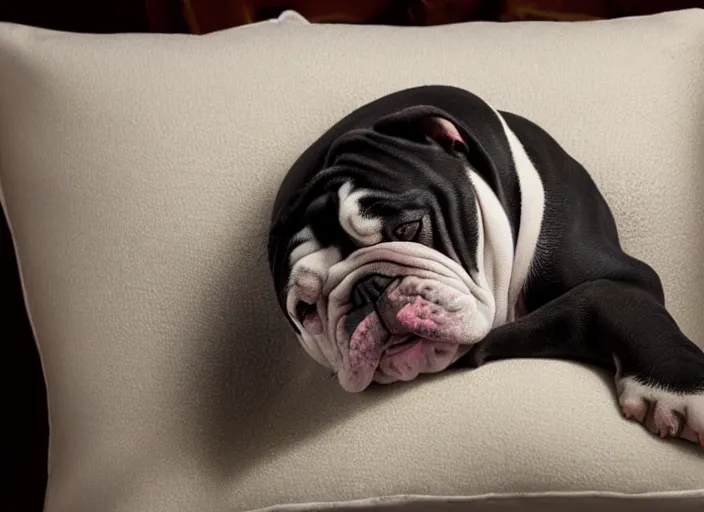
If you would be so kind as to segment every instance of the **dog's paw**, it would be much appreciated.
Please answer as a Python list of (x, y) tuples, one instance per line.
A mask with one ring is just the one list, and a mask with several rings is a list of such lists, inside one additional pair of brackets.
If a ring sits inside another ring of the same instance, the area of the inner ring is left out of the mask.
[(704, 448), (704, 392), (693, 394), (680, 394), (668, 391), (638, 382), (634, 377), (625, 377), (617, 380), (616, 385), (619, 398), (619, 403), (625, 417), (640, 422), (652, 433), (662, 438), (669, 437), (679, 437), (698, 444)]

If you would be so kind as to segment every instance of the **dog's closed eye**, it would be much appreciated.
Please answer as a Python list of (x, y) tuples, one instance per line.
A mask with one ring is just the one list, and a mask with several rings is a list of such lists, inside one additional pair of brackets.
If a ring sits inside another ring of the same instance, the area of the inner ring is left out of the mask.
[(393, 229), (393, 234), (394, 238), (399, 241), (411, 241), (415, 240), (418, 235), (420, 231), (421, 225), (421, 220), (416, 220), (418, 221), (408, 222), (400, 225)]

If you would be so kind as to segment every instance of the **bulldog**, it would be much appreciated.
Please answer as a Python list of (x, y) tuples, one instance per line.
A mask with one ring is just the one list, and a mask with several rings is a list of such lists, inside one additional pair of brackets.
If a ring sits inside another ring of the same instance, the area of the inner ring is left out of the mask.
[(623, 251), (612, 212), (588, 172), (543, 129), (519, 115), (498, 110), (467, 90), (440, 85), (410, 88), (380, 98), (352, 112), (328, 130), (301, 155), (284, 178), (274, 204), (268, 244), (269, 263), (279, 304), (303, 348), (314, 361), (332, 370), (346, 392), (362, 392), (373, 382), (387, 384), (462, 366), (472, 368), (505, 358), (555, 358), (588, 363), (612, 372), (624, 417), (640, 422), (659, 437), (680, 437), (704, 446), (704, 352), (683, 333), (665, 307), (660, 276), (649, 265)]

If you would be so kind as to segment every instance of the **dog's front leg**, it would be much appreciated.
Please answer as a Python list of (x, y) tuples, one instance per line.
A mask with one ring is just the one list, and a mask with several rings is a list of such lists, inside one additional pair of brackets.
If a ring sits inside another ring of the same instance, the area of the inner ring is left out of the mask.
[(704, 352), (683, 334), (663, 305), (647, 292), (629, 283), (604, 279), (584, 283), (514, 322), (496, 328), (458, 362), (458, 366), (476, 367), (494, 360), (513, 358), (553, 358), (574, 360), (598, 365), (614, 371), (619, 403), (626, 417), (641, 422), (655, 435), (679, 437), (704, 445)]

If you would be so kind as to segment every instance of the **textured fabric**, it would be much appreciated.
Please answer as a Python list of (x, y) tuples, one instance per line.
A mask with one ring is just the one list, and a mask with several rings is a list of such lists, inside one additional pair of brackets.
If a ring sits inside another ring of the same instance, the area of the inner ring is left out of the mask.
[(704, 264), (704, 11), (687, 11), (650, 17), (579, 24), (466, 24), (433, 28), (395, 28), (262, 23), (201, 37), (180, 35), (74, 35), (0, 24), (0, 185), (19, 260), (26, 298), (47, 378), (52, 430), (47, 511), (239, 511), (283, 504), (334, 503), (375, 498), (348, 507), (372, 507), (382, 496), (387, 510), (457, 510), (469, 499), (481, 510), (506, 510), (519, 504), (522, 495), (540, 511), (561, 506), (623, 510), (697, 509), (704, 501), (704, 455), (690, 444), (659, 440), (619, 415), (610, 377), (587, 367), (560, 361), (508, 361), (352, 395), (347, 394), (301, 351), (276, 305), (265, 257), (266, 223), (281, 178), (300, 152), (343, 114), (383, 94), (412, 85), (443, 83), (468, 88), (493, 104), (536, 120), (589, 169), (615, 211), (625, 247), (660, 271), (672, 313), (689, 336), (703, 345)]

